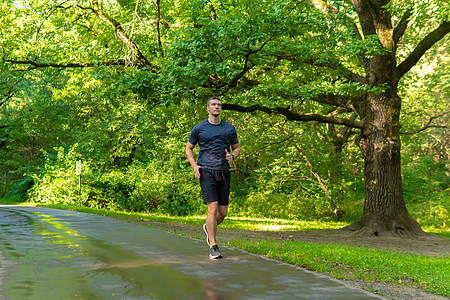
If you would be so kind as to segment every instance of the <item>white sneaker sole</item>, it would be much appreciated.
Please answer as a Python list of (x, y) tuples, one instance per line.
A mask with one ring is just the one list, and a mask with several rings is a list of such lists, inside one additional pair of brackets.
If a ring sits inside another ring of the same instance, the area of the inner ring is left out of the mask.
[(214, 256), (213, 257), (210, 253), (210, 259), (221, 259), (222, 257), (222, 255)]
[(210, 245), (208, 235), (206, 227), (206, 224), (204, 224), (203, 227), (203, 229), (206, 235), (206, 241), (209, 247)]

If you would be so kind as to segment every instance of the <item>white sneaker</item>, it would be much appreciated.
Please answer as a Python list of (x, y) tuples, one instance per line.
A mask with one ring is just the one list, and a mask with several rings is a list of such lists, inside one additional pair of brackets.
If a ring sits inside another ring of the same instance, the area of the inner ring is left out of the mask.
[(222, 256), (217, 245), (214, 245), (214, 246), (210, 248), (210, 259), (217, 259), (222, 258)]
[(204, 224), (203, 227), (203, 229), (206, 235), (206, 241), (209, 247), (210, 245), (210, 244), (207, 231), (206, 224)]

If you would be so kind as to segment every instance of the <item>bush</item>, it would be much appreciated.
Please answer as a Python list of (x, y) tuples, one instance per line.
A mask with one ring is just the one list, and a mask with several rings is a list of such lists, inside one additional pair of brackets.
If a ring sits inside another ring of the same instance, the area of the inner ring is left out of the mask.
[[(199, 190), (198, 183), (191, 182), (188, 175), (183, 174), (183, 170), (172, 170), (158, 160), (147, 163), (136, 163), (126, 168), (104, 172), (100, 172), (92, 168), (89, 162), (84, 160), (81, 179), (81, 194), (78, 188), (78, 177), (75, 173), (75, 166), (81, 155), (77, 154), (77, 145), (75, 145), (67, 152), (62, 148), (55, 149), (56, 153), (44, 153), (45, 163), (40, 172), (29, 177), (27, 182), (35, 182), (28, 194), (29, 201), (43, 203), (55, 203), (76, 204), (96, 208), (115, 210), (157, 212), (181, 216), (201, 212), (203, 203), (199, 199)], [(174, 172), (180, 173), (175, 176)], [(178, 182), (173, 180), (179, 178)]]
[(45, 163), (40, 172), (31, 175), (34, 181), (34, 185), (28, 190), (28, 199), (33, 202), (46, 203), (62, 203), (73, 204), (79, 202), (80, 197), (78, 187), (78, 178), (76, 175), (76, 162), (80, 156), (76, 152), (77, 145), (74, 145), (66, 154), (63, 147), (55, 148), (56, 156), (45, 152), (44, 151)]
[(158, 211), (165, 214), (180, 216), (185, 216), (193, 213), (194, 209), (189, 203), (189, 202), (181, 190), (175, 185), (170, 185), (165, 187), (165, 201), (158, 207)]

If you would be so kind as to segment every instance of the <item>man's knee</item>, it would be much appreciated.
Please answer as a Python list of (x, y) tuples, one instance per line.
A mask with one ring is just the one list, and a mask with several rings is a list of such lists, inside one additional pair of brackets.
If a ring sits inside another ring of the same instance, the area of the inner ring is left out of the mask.
[(219, 207), (217, 202), (209, 202), (211, 203), (207, 203), (208, 210), (208, 214), (214, 215), (214, 216), (218, 214), (219, 212)]

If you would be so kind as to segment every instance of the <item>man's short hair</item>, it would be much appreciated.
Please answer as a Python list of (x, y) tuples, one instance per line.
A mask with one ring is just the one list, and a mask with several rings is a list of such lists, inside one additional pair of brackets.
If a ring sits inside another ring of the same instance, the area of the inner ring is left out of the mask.
[(213, 100), (217, 100), (221, 101), (220, 97), (218, 96), (214, 96), (210, 97), (207, 101), (207, 106), (211, 103), (209, 102)]

